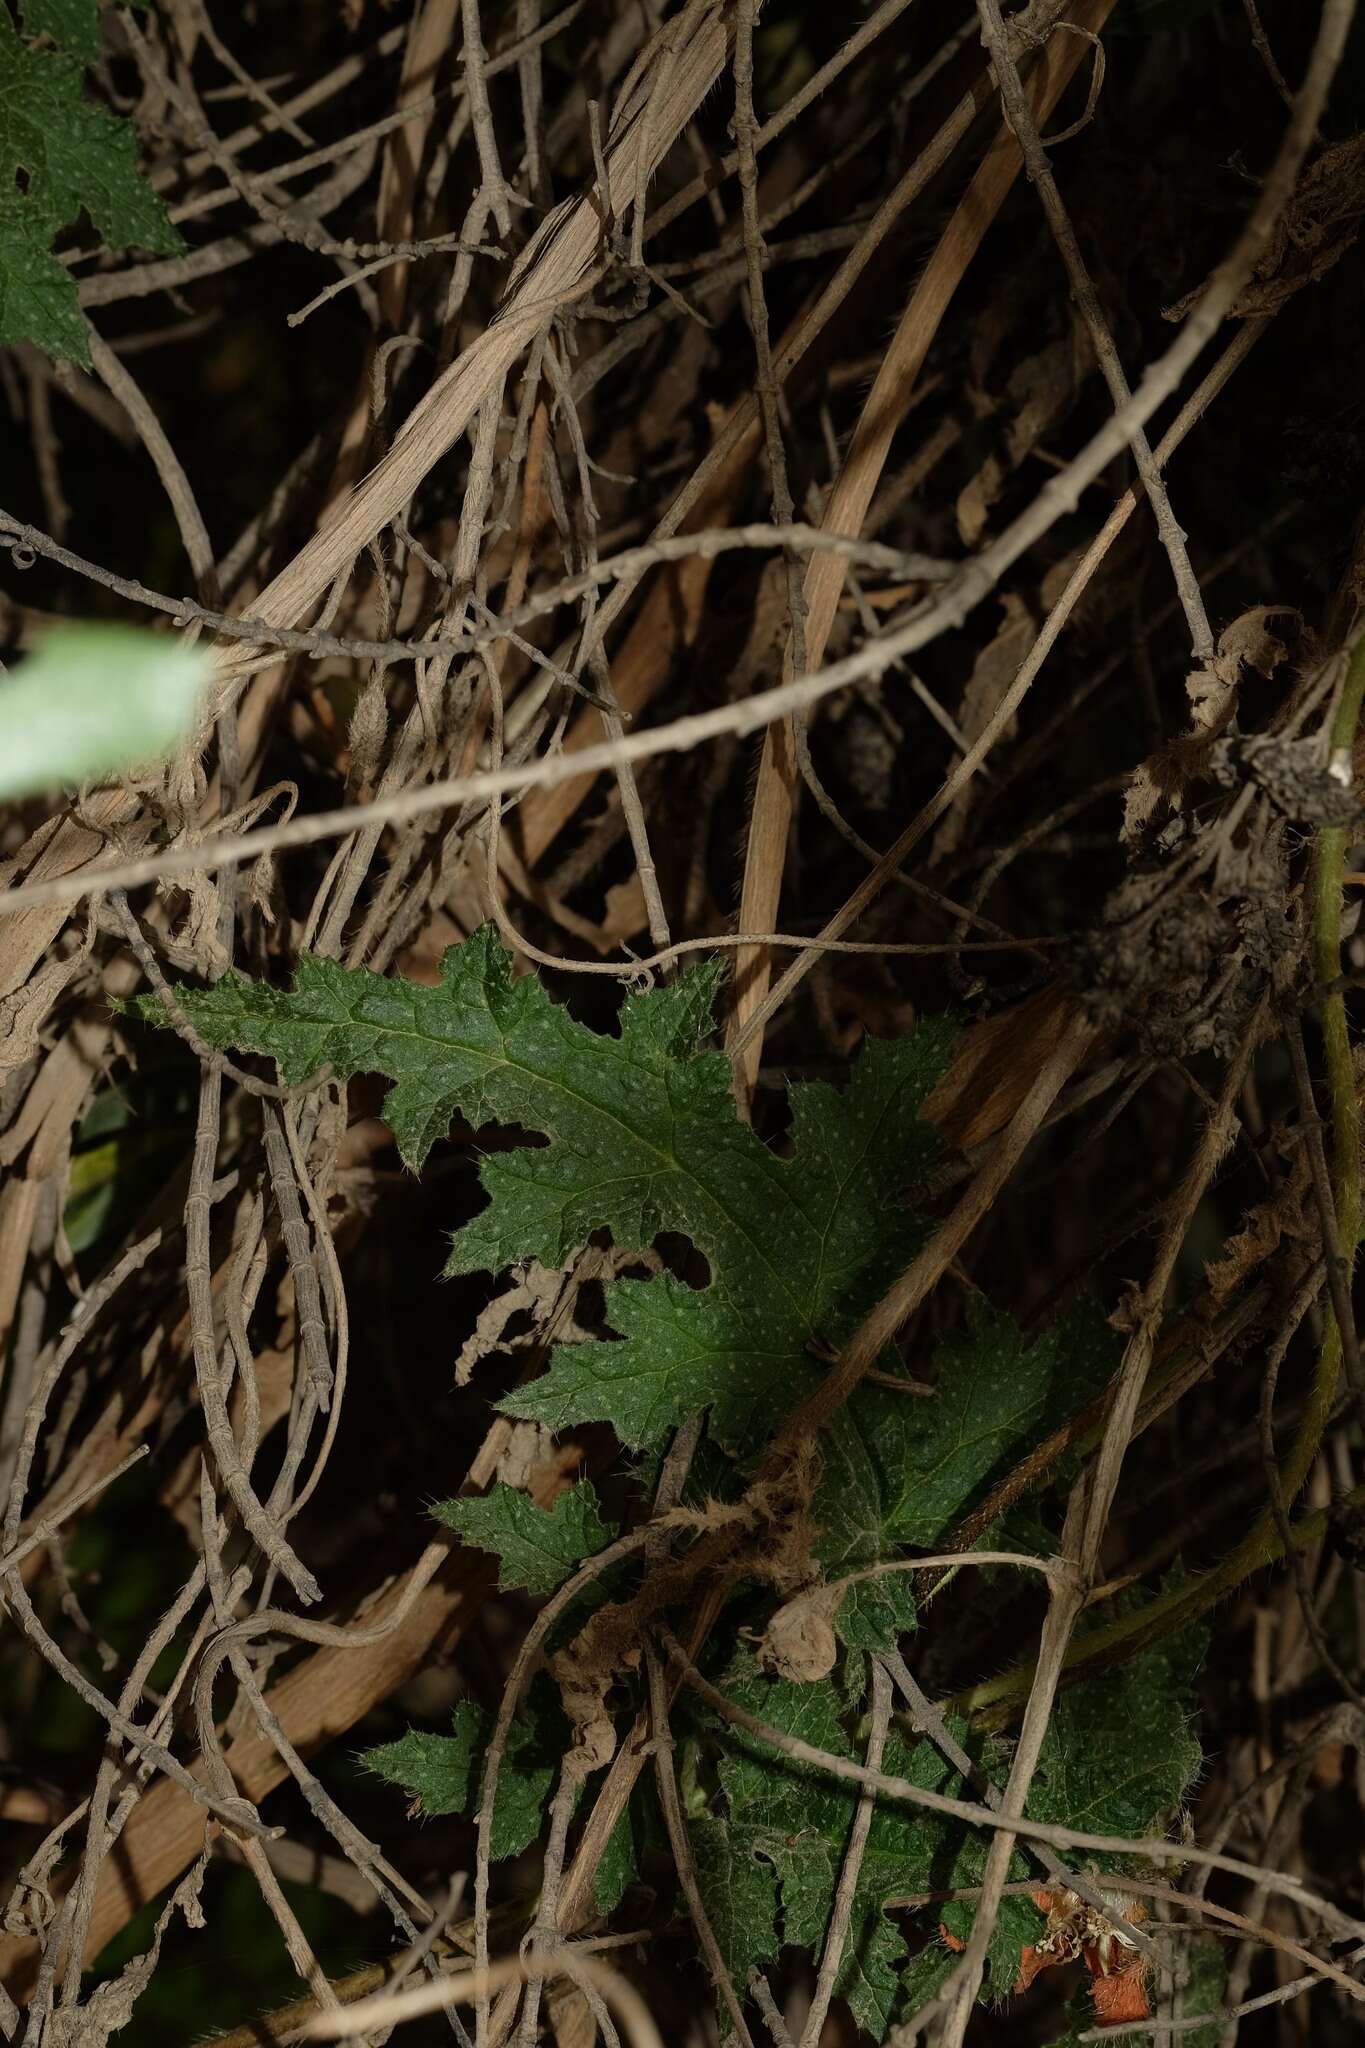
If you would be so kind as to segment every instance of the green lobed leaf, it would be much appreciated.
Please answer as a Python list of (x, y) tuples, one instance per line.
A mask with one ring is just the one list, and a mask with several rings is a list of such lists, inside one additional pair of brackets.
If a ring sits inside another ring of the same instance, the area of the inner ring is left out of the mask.
[[(198, 1028), (219, 1048), (234, 1046), (274, 1056), (290, 1081), (302, 1080), (325, 1062), (342, 1075), (377, 1072), (394, 1082), (384, 1111), (406, 1162), (416, 1171), (459, 1113), (475, 1125), (497, 1121), (549, 1134), (557, 1142), (512, 1165), (510, 1178), (479, 1238), (483, 1269), (494, 1270), (524, 1255), (510, 1246), (534, 1238), (553, 1266), (604, 1219), (626, 1245), (648, 1244), (675, 1202), (655, 1184), (672, 1177), (687, 1183), (687, 1163), (667, 1153), (674, 1118), (695, 1127), (715, 1118), (742, 1129), (724, 1105), (726, 1065), (720, 1058), (694, 1059), (709, 1022), (720, 966), (697, 967), (667, 988), (626, 996), (618, 1038), (593, 1033), (555, 1004), (536, 976), (515, 976), (512, 958), (490, 923), (444, 954), (437, 986), (381, 975), (304, 953), (291, 991), (233, 973), (206, 990), (179, 991)], [(456, 1271), (481, 1270), (480, 1260), (460, 1250)]]
[[(431, 1817), (454, 1813), (473, 1816), (477, 1810), (482, 1768), (493, 1726), (491, 1717), (467, 1699), (456, 1706), (450, 1736), (412, 1729), (400, 1739), (368, 1749), (362, 1759), (372, 1771), (420, 1799), (424, 1813)], [(532, 1687), (523, 1712), (513, 1721), (499, 1771), (491, 1834), (491, 1855), (495, 1862), (522, 1853), (541, 1833), (543, 1812), (569, 1733), (552, 1686), (540, 1682)]]
[(471, 1546), (499, 1558), (499, 1585), (545, 1595), (554, 1592), (584, 1560), (600, 1551), (616, 1536), (616, 1528), (601, 1517), (594, 1487), (583, 1481), (559, 1495), (549, 1511), (542, 1509), (523, 1491), (500, 1482), (484, 1497), (448, 1500), (433, 1507), (432, 1514)]
[(758, 1854), (752, 1841), (719, 1818), (701, 1818), (689, 1828), (699, 1889), (727, 1970), (736, 1985), (745, 1985), (750, 1969), (775, 1959), (780, 1949), (777, 1931), (778, 1882), (773, 1867)]
[[(475, 1125), (492, 1119), (546, 1134), (550, 1143), (486, 1158), (480, 1171), (489, 1204), (455, 1238), (450, 1271), (494, 1270), (529, 1256), (556, 1267), (599, 1229), (627, 1248), (644, 1248), (663, 1230), (684, 1234), (709, 1262), (710, 1286), (694, 1290), (669, 1274), (611, 1287), (606, 1318), (619, 1340), (560, 1346), (545, 1376), (506, 1398), (503, 1411), (558, 1427), (608, 1420), (625, 1443), (644, 1446), (704, 1407), (722, 1441), (739, 1445), (758, 1439), (822, 1371), (808, 1346), (841, 1342), (923, 1237), (923, 1227), (894, 1199), (935, 1157), (938, 1139), (917, 1111), (945, 1067), (954, 1027), (941, 1020), (900, 1041), (867, 1044), (844, 1091), (812, 1083), (792, 1089), (792, 1158), (780, 1158), (734, 1113), (728, 1061), (702, 1049), (721, 968), (697, 967), (672, 985), (626, 996), (616, 1037), (577, 1024), (533, 976), (517, 977), (497, 934), (488, 926), (446, 954), (436, 988), (305, 957), (289, 992), (228, 974), (210, 989), (177, 991), (190, 1018), (210, 1044), (272, 1054), (292, 1082), (329, 1063), (341, 1076), (375, 1070), (395, 1081), (385, 1111), (406, 1160), (417, 1167), (458, 1111)], [(141, 1014), (161, 1022), (154, 1001), (142, 1001)]]
[(890, 1197), (924, 1174), (938, 1143), (917, 1112), (945, 1065), (953, 1027), (941, 1020), (900, 1041), (866, 1043), (842, 1092), (818, 1083), (792, 1087), (792, 1157), (780, 1160), (732, 1116), (727, 1063), (705, 1054), (691, 1064), (713, 1070), (714, 1107), (688, 1147), (688, 1170), (696, 1179), (667, 1226), (684, 1232), (709, 1260), (712, 1284), (697, 1291), (670, 1274), (616, 1283), (608, 1301), (608, 1319), (623, 1343), (590, 1342), (559, 1348), (547, 1374), (506, 1398), (505, 1411), (555, 1428), (607, 1419), (628, 1444), (649, 1443), (703, 1406), (720, 1441), (739, 1447), (755, 1442), (814, 1385), (821, 1371), (810, 1347), (840, 1345), (924, 1238), (924, 1227)]
[[(859, 1793), (858, 1787), (783, 1756), (762, 1740), (701, 1709), (697, 1724), (712, 1755), (716, 1798), (694, 1829), (706, 1838), (704, 1898), (734, 1916), (734, 1899), (753, 1917), (769, 1898), (773, 1923), (735, 1931), (734, 1962), (747, 1967), (783, 1944), (821, 1951)], [(1199, 1751), (1189, 1732), (1189, 1646), (1170, 1656), (1153, 1653), (1130, 1669), (1071, 1689), (1059, 1701), (1027, 1806), (1030, 1815), (1082, 1829), (1141, 1836), (1161, 1827), (1198, 1768)], [(917, 1892), (969, 1890), (982, 1882), (990, 1836), (908, 1802), (879, 1800), (873, 1809), (838, 1988), (861, 2025), (876, 2037), (932, 1995), (953, 1961), (937, 1938), (911, 1963), (902, 1931), (886, 1914), (887, 1900)], [(738, 1661), (724, 1690), (771, 1727), (852, 1759), (861, 1752), (846, 1705), (832, 1680), (800, 1685), (760, 1674), (747, 1659)], [(1018, 1975), (1022, 1948), (1038, 1938), (1044, 1920), (1028, 1895), (1005, 1898), (989, 1946), (983, 2001), (1007, 1997)], [(977, 1796), (927, 1739), (909, 1746), (893, 1727), (882, 1769), (931, 1791), (972, 1799)], [(975, 1907), (959, 1899), (925, 1909), (924, 1932), (936, 1937), (940, 1924), (961, 1942), (970, 1934)], [(968, 1752), (999, 1784), (1008, 1772), (1008, 1754), (999, 1743), (949, 1723)], [(1022, 1849), (1010, 1861), (1011, 1881), (1038, 1874)], [(769, 1867), (777, 1890), (752, 1872)]]
[(1201, 1766), (1201, 1749), (1191, 1724), (1188, 1691), (1194, 1658), (1191, 1645), (1179, 1643), (1158, 1647), (1121, 1669), (1062, 1691), (1048, 1726), (1028, 1807), (1034, 1817), (1087, 1831), (1140, 1837), (1180, 1805)]
[(192, 727), (212, 663), (207, 652), (169, 634), (154, 634), (132, 626), (81, 623), (55, 627), (0, 685), (0, 801), (130, 768), (169, 752)]
[[(1119, 1344), (1096, 1308), (1084, 1303), (1031, 1341), (1025, 1339), (1010, 1318), (977, 1301), (967, 1329), (939, 1345), (935, 1394), (927, 1399), (875, 1387), (860, 1390), (824, 1435), (824, 1471), (812, 1511), (821, 1531), (816, 1552), (830, 1581), (901, 1553), (904, 1546), (931, 1549), (982, 1493), (1052, 1426), (1106, 1384), (1118, 1359)], [(888, 1575), (851, 1587), (834, 1621), (846, 1646), (864, 1650), (889, 1649), (915, 1622), (909, 1573)]]
[(84, 211), (106, 244), (172, 255), (183, 246), (159, 197), (138, 171), (135, 135), (130, 124), (84, 97), (84, 57), (98, 52), (97, 37), (92, 43), (89, 8), (70, 0), (30, 0), (23, 13), (30, 34), (44, 28), (67, 42), (69, 50), (30, 45), (21, 38), (8, 10), (0, 7), (0, 346), (31, 339), (51, 354), (89, 363), (89, 350), (75, 280), (51, 252), (54, 238)]

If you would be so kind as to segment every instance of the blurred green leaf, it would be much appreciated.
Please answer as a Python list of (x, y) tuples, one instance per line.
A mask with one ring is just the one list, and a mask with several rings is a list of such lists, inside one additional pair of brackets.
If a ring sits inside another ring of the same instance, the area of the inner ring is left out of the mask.
[(0, 686), (0, 801), (130, 768), (166, 754), (191, 730), (212, 659), (206, 650), (186, 645), (180, 638), (122, 625), (74, 624), (55, 628)]

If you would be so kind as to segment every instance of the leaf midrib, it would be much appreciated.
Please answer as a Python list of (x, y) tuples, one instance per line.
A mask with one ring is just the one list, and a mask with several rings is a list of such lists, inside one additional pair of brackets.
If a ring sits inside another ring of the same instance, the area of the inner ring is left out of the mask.
[[(443, 1047), (483, 1061), (491, 1069), (502, 1069), (556, 1090), (568, 1100), (611, 1123), (645, 1147), (661, 1161), (663, 1167), (701, 1190), (714, 1204), (736, 1237), (748, 1244), (790, 1302), (798, 1320), (807, 1320), (804, 1309), (792, 1291), (791, 1282), (721, 1197), (720, 1192), (683, 1167), (676, 1154), (659, 1146), (648, 1134), (637, 1131), (623, 1117), (566, 1085), (561, 1079), (538, 1070), (504, 1052), (501, 1058), (483, 1048), (422, 1031), (383, 1023), (368, 1022), (350, 1014), (346, 1019), (353, 1027), (421, 1046)], [(618, 1050), (615, 1055), (634, 1071), (656, 1078), (649, 1070)], [(593, 1033), (604, 1052), (610, 1054), (613, 1043), (619, 1048), (620, 1043)], [(385, 1073), (395, 1087), (410, 1076), (389, 1074), (382, 1065), (375, 1070)], [(317, 1020), (331, 1030), (342, 1028), (336, 1020)], [(763, 1147), (764, 1157), (781, 1170), (782, 1162), (774, 1161)], [(257, 1048), (268, 1053), (269, 1046)]]

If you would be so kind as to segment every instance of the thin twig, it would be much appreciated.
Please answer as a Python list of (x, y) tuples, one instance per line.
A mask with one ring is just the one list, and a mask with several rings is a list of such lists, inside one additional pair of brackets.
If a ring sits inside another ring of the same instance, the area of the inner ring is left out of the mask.
[(483, 191), (501, 234), (505, 237), (511, 232), (511, 218), (508, 192), (501, 165), (486, 84), (486, 69), (481, 30), (479, 0), (461, 0), (464, 39), (462, 55), (470, 117), (478, 151)]
[(725, 1963), (700, 1891), (691, 1844), (679, 1796), (672, 1755), (673, 1743), (668, 1714), (668, 1695), (661, 1658), (651, 1644), (645, 1649), (656, 1782), (675, 1869), (713, 1984), (723, 2002), (741, 2048), (754, 2048), (736, 1988)]
[[(1038, 193), (1070, 281), (1072, 298), (1089, 332), (1099, 365), (1116, 407), (1130, 404), (1131, 390), (1039, 133), (1013, 55), (999, 0), (976, 0), (984, 44), (990, 53), (1008, 122), (1019, 144), (1028, 178)], [(1198, 660), (1211, 660), (1215, 646), (1199, 586), (1185, 547), (1185, 536), (1172, 511), (1167, 490), (1143, 428), (1137, 425), (1132, 434), (1131, 447), (1187, 620), (1194, 654)]]
[[(801, 2038), (800, 2048), (817, 2048), (836, 1985), (852, 1919), (857, 1887), (876, 1802), (875, 1790), (865, 1784), (858, 1799), (834, 1897), (811, 2006)], [(891, 1684), (882, 1659), (872, 1660), (870, 1721), (866, 1757), (867, 1770), (879, 1773), (890, 1722)]]
[(15, 1569), (30, 1553), (46, 1544), (63, 1522), (112, 1484), (150, 1453), (150, 1446), (140, 1444), (109, 1471), (98, 1475), (84, 1487), (66, 1497), (50, 1512), (33, 1523), (23, 1538), (0, 1556), (0, 1578)]

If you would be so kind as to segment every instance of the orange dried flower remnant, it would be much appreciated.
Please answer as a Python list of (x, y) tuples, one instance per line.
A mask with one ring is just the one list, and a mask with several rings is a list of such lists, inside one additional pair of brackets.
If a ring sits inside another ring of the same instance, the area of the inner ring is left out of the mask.
[[(1113, 1910), (1112, 1918), (1101, 1913), (1069, 1888), (1055, 1892), (1041, 1888), (1033, 1893), (1034, 1902), (1047, 1916), (1047, 1927), (1037, 1942), (1023, 1947), (1014, 1991), (1025, 1992), (1042, 1971), (1081, 1960), (1089, 1971), (1097, 2024), (1104, 2026), (1149, 2018), (1152, 2013), (1146, 1988), (1147, 1960), (1125, 1930), (1147, 1917), (1140, 1901), (1102, 1895)], [(965, 1944), (941, 1924), (939, 1934), (950, 1950), (961, 1951)]]
[(1037, 1943), (1023, 1949), (1016, 1990), (1026, 1989), (1040, 1970), (1081, 1958), (1089, 1971), (1097, 2020), (1102, 2026), (1150, 2017), (1146, 1988), (1146, 1959), (1125, 1930), (1146, 1917), (1142, 1902), (1101, 1894), (1113, 1909), (1112, 1917), (1101, 1913), (1069, 1888), (1056, 1892), (1041, 1890), (1034, 1893), (1035, 1902), (1048, 1916), (1048, 1926)]

